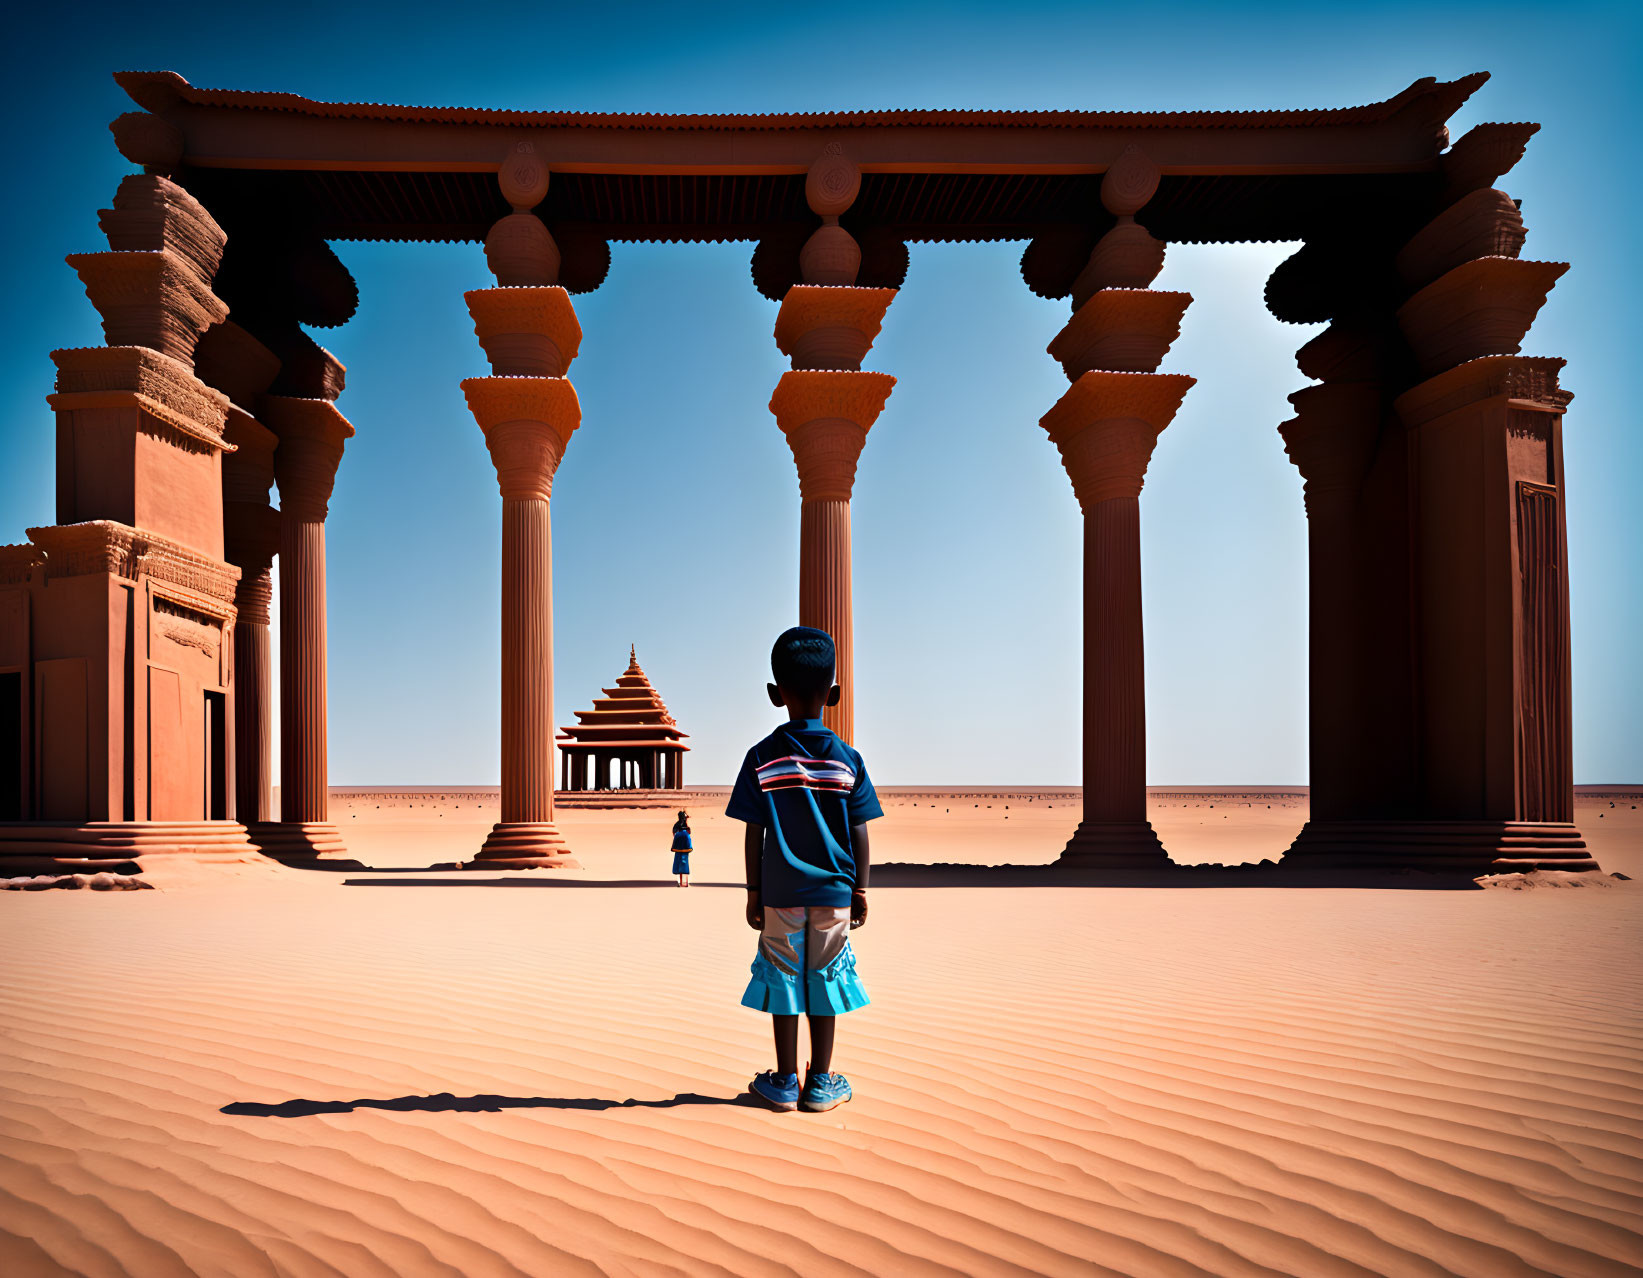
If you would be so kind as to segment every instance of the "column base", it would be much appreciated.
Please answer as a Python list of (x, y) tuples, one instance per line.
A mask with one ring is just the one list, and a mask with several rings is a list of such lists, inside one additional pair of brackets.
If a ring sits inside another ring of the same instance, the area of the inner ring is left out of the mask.
[(464, 863), (463, 868), (474, 869), (545, 868), (575, 869), (583, 868), (572, 856), (563, 837), (551, 822), (503, 822), (495, 825), (474, 860)]
[(247, 825), (251, 843), (264, 855), (283, 862), (299, 863), (324, 859), (334, 862), (347, 852), (339, 830), (333, 824), (320, 822), (259, 822)]
[(136, 858), (158, 855), (187, 855), (209, 860), (251, 861), (257, 849), (250, 843), (246, 827), (236, 822), (204, 821), (200, 822), (58, 822), (0, 824), (0, 877), (25, 874), (111, 871), (125, 873), (139, 872)]
[(1366, 868), (1480, 875), (1525, 872), (1536, 870), (1595, 871), (1600, 869), (1574, 823), (1452, 821), (1308, 821), (1281, 861), (1287, 869)]
[(1174, 866), (1149, 822), (1107, 822), (1083, 820), (1055, 864), (1059, 866), (1107, 870), (1167, 870)]

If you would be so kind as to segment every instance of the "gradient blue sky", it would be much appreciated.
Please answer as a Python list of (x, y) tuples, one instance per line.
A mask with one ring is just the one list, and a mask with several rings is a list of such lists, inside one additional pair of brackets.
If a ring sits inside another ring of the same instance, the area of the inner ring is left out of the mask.
[[(95, 218), (126, 171), (105, 124), (132, 105), (109, 78), (113, 69), (173, 69), (198, 85), (293, 91), (318, 98), (508, 107), (692, 112), (948, 106), (1101, 109), (1274, 108), (1350, 105), (1386, 98), (1420, 76), (1495, 75), (1450, 124), (1454, 137), (1481, 120), (1537, 120), (1544, 127), (1504, 186), (1523, 201), (1530, 257), (1572, 262), (1524, 348), (1568, 358), (1567, 454), (1578, 782), (1643, 779), (1639, 472), (1643, 442), (1628, 390), (1639, 332), (1638, 137), (1643, 31), (1636, 4), (864, 5), (763, 6), (419, 4), (389, 6), (57, 6), (12, 22), (2, 86), (12, 184), (1, 211), (8, 253), (0, 354), (0, 541), (53, 521), (50, 348), (101, 343), (97, 319), (62, 256), (103, 246)], [(867, 365), (900, 379), (862, 457), (855, 497), (858, 738), (881, 783), (1066, 783), (1078, 778), (1080, 516), (1055, 452), (1036, 423), (1066, 385), (1044, 348), (1069, 313), (1020, 284), (1019, 244), (913, 246), (911, 270)], [(772, 717), (763, 695), (769, 641), (796, 612), (797, 487), (790, 455), (765, 405), (784, 364), (770, 336), (776, 310), (749, 283), (750, 245), (616, 245), (607, 284), (576, 302), (586, 337), (572, 372), (585, 412), (555, 484), (556, 710), (563, 723), (622, 668), (631, 641), (695, 746), (687, 779), (723, 782)], [(493, 783), (498, 777), (499, 500), (491, 466), (457, 383), (486, 369), (461, 294), (490, 282), (479, 246), (336, 245), (361, 286), (361, 309), (345, 328), (316, 333), (350, 368), (341, 408), (358, 427), (337, 481), (329, 528), (332, 784)], [(1157, 449), (1141, 505), (1152, 783), (1297, 783), (1306, 781), (1305, 525), (1299, 483), (1275, 429), (1302, 384), (1292, 353), (1315, 329), (1278, 324), (1260, 304), (1264, 279), (1292, 245), (1173, 247), (1158, 286), (1195, 294), (1166, 368), (1200, 379)]]

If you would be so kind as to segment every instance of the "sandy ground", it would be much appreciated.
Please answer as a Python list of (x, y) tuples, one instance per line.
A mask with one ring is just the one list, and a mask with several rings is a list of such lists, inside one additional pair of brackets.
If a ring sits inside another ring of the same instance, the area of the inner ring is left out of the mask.
[[(737, 1100), (751, 1072), (769, 1066), (768, 1019), (738, 1007), (754, 939), (741, 920), (739, 830), (698, 805), (694, 886), (670, 885), (666, 811), (566, 811), (560, 822), (586, 868), (566, 874), (428, 873), (427, 864), (472, 855), (495, 811), (473, 797), (409, 791), (339, 798), (333, 815), (370, 871), (317, 872), (254, 865), (174, 866), (151, 874), (159, 891), (0, 893), (5, 1012), (0, 1054), (0, 1274), (186, 1274), (926, 1273), (1624, 1274), (1643, 1266), (1643, 882), (1531, 890), (879, 888), (856, 947), (873, 1006), (840, 1022), (838, 1066), (852, 1077), (857, 1099), (829, 1115), (769, 1114)], [(1049, 861), (1076, 819), (1073, 794), (891, 792), (873, 844), (878, 860)], [(1235, 860), (1277, 854), (1305, 818), (1304, 794), (1157, 792), (1154, 823), (1180, 860)], [(1643, 878), (1643, 823), (1633, 797), (1583, 799), (1577, 816), (1604, 867)]]

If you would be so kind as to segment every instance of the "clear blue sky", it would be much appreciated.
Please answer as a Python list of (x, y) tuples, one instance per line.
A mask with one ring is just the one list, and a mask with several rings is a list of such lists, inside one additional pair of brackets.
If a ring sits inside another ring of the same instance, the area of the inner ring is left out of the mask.
[[(95, 314), (62, 256), (103, 246), (95, 218), (126, 171), (105, 125), (132, 105), (108, 77), (114, 69), (173, 69), (198, 85), (286, 90), (320, 98), (485, 106), (670, 111), (822, 110), (853, 107), (1272, 108), (1350, 105), (1386, 98), (1420, 76), (1495, 75), (1450, 125), (1455, 136), (1482, 120), (1537, 120), (1544, 127), (1504, 186), (1523, 201), (1530, 257), (1572, 262), (1524, 348), (1568, 358), (1567, 452), (1578, 781), (1642, 780), (1642, 445), (1631, 380), (1638, 340), (1640, 12), (1636, 4), (876, 5), (761, 6), (417, 4), (395, 6), (51, 6), (11, 23), (0, 95), (7, 121), (6, 288), (0, 307), (0, 542), (53, 520), (49, 349), (102, 342)], [(863, 455), (855, 497), (858, 740), (881, 782), (1065, 783), (1078, 778), (1080, 516), (1055, 452), (1036, 423), (1067, 384), (1043, 349), (1069, 313), (1020, 284), (1018, 245), (913, 246), (911, 270), (867, 365), (900, 379)], [(609, 281), (576, 303), (586, 335), (573, 375), (585, 412), (555, 485), (556, 715), (563, 723), (621, 670), (631, 641), (695, 746), (688, 779), (722, 782), (772, 717), (762, 692), (769, 641), (796, 613), (797, 489), (791, 457), (765, 406), (784, 365), (770, 337), (776, 308), (751, 287), (748, 244), (614, 247)], [(350, 325), (316, 334), (350, 369), (341, 407), (358, 428), (338, 477), (329, 529), (332, 783), (483, 783), (497, 780), (499, 503), (490, 463), (457, 383), (486, 369), (461, 294), (489, 282), (479, 246), (337, 245), (363, 296)], [(1277, 323), (1261, 306), (1261, 284), (1290, 246), (1173, 247), (1160, 286), (1195, 294), (1166, 368), (1200, 379), (1157, 449), (1142, 503), (1151, 782), (1294, 783), (1306, 780), (1305, 526), (1299, 483), (1275, 430), (1302, 384), (1292, 353), (1314, 330)]]

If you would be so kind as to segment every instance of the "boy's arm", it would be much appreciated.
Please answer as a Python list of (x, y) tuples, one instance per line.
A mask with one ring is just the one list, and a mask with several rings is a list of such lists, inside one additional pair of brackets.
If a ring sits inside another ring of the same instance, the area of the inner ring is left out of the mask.
[(851, 906), (851, 927), (860, 927), (865, 923), (868, 911), (866, 895), (870, 877), (870, 848), (867, 825), (863, 823), (851, 826), (851, 839), (855, 862), (855, 880), (853, 888)]
[(749, 926), (757, 930), (763, 930), (763, 917), (761, 883), (764, 828), (750, 822), (746, 824), (744, 843), (745, 880), (747, 891), (746, 916)]

